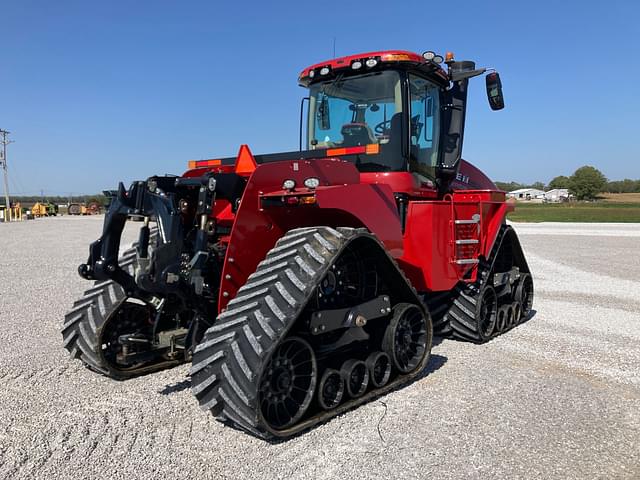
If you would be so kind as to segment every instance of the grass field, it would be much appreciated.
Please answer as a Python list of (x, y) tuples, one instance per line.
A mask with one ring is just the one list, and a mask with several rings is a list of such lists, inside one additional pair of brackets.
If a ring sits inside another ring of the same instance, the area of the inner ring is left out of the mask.
[(516, 205), (516, 211), (509, 214), (508, 218), (513, 221), (520, 222), (609, 222), (640, 223), (640, 202), (635, 203), (629, 202), (623, 203), (618, 200), (610, 201), (605, 200), (591, 203), (576, 202), (557, 204), (523, 203), (521, 202)]

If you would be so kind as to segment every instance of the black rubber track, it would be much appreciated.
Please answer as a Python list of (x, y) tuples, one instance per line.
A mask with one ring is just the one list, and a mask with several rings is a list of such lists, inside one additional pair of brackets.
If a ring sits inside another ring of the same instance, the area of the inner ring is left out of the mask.
[(485, 337), (480, 333), (478, 323), (476, 319), (477, 304), (481, 295), (483, 287), (490, 278), (498, 254), (507, 235), (513, 236), (514, 260), (518, 264), (522, 273), (528, 273), (529, 269), (514, 231), (510, 226), (503, 224), (501, 227), (491, 252), (488, 261), (482, 261), (479, 266), (478, 281), (473, 284), (460, 283), (454, 288), (452, 306), (438, 325), (438, 333), (460, 340), (476, 343), (483, 343), (501, 333), (496, 328), (490, 337)]
[[(100, 339), (102, 330), (107, 320), (126, 298), (123, 288), (114, 281), (107, 281), (96, 281), (92, 287), (85, 291), (82, 297), (75, 302), (71, 310), (67, 313), (62, 327), (63, 345), (69, 351), (72, 358), (81, 360), (85, 366), (94, 371), (115, 379), (120, 380), (170, 367), (184, 362), (177, 361), (163, 362), (128, 371), (113, 369), (103, 357)], [(119, 266), (133, 276), (136, 257), (136, 243), (131, 248), (125, 251), (119, 259)], [(155, 238), (155, 232), (150, 238)]]
[[(263, 438), (290, 436), (390, 390), (418, 374), (428, 362), (432, 334), (430, 318), (419, 298), (395, 263), (377, 240), (363, 229), (313, 227), (291, 230), (278, 241), (228, 306), (226, 311), (220, 314), (195, 350), (192, 361), (192, 390), (203, 410), (210, 410), (218, 419)], [(400, 376), (382, 388), (370, 391), (361, 397), (344, 402), (335, 409), (318, 414), (284, 430), (273, 430), (264, 420), (258, 405), (259, 387), (262, 373), (272, 353), (296, 321), (312, 296), (314, 290), (334, 261), (349, 243), (361, 237), (368, 237), (377, 244), (383, 257), (398, 275), (395, 283), (404, 293), (398, 301), (408, 301), (418, 304), (424, 312), (428, 329), (427, 351), (422, 362), (409, 374)]]
[(452, 304), (452, 295), (450, 291), (445, 291), (443, 292), (434, 292), (427, 294), (423, 294), (422, 296), (429, 310), (433, 324), (433, 333), (435, 336), (448, 337), (452, 332), (451, 327), (446, 316), (446, 314)]

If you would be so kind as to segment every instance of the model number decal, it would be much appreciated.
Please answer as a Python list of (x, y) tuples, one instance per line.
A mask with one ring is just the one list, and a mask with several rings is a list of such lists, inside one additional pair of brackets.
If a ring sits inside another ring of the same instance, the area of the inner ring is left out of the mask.
[(456, 176), (456, 180), (460, 182), (468, 184), (469, 182), (469, 176), (463, 174), (459, 172)]

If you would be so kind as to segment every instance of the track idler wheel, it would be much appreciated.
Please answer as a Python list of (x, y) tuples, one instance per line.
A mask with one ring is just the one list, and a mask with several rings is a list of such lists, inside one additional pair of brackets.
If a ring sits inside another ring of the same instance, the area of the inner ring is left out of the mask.
[(341, 369), (341, 374), (345, 381), (346, 389), (350, 397), (355, 398), (362, 396), (365, 392), (368, 386), (369, 380), (369, 371), (365, 362), (359, 360), (351, 359), (344, 363)]
[(393, 308), (393, 316), (385, 332), (382, 344), (384, 352), (389, 356), (394, 367), (401, 373), (408, 373), (417, 367), (428, 352), (428, 347), (427, 343), (429, 339), (428, 328), (428, 322), (420, 309), (415, 305), (407, 303), (400, 303)]
[(317, 367), (315, 355), (311, 346), (304, 340), (298, 337), (290, 337), (282, 342), (274, 352), (264, 371), (261, 381), (259, 402), (262, 416), (267, 424), (273, 429), (283, 429), (295, 424), (305, 413), (313, 398), (317, 381)]
[(369, 371), (370, 376), (370, 380), (373, 386), (379, 388), (385, 385), (389, 380), (392, 368), (389, 356), (383, 352), (373, 352), (368, 357), (365, 362)]
[(325, 410), (331, 410), (340, 404), (344, 395), (345, 389), (345, 383), (340, 371), (333, 369), (327, 369), (324, 373), (319, 383), (317, 391), (317, 397), (319, 405)]
[(515, 300), (521, 304), (521, 318), (525, 319), (529, 317), (533, 304), (534, 292), (533, 281), (530, 274), (522, 274), (519, 280), (515, 293)]
[(497, 296), (493, 287), (487, 286), (483, 290), (478, 309), (478, 324), (480, 328), (479, 333), (484, 340), (490, 339), (494, 332), (496, 324), (497, 300)]

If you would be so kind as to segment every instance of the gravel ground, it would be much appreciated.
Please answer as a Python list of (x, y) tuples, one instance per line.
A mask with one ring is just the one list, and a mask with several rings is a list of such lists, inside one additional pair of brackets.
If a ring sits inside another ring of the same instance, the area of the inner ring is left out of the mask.
[(65, 312), (88, 284), (76, 275), (76, 265), (86, 260), (88, 243), (98, 237), (102, 218), (61, 217), (0, 226), (0, 466), (0, 478), (306, 478), (630, 478), (640, 478), (640, 284), (639, 280), (640, 225), (516, 224), (536, 281), (535, 317), (508, 334), (482, 346), (446, 340), (435, 346), (427, 374), (408, 386), (339, 417), (289, 441), (270, 444), (224, 426), (198, 409), (186, 379), (187, 366), (120, 383), (94, 374), (68, 359), (58, 332)]

